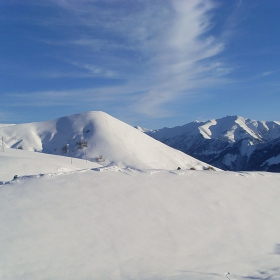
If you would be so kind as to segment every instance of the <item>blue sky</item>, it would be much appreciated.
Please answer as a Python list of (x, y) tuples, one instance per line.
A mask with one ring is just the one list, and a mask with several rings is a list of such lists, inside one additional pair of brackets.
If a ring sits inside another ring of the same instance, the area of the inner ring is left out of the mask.
[(231, 115), (236, 115), (259, 120), (280, 120), (280, 1), (271, 0), (103, 0), (1, 0), (0, 5), (0, 92), (1, 96), (0, 109), (0, 123), (18, 123), (48, 120), (72, 114), (94, 110), (100, 110), (132, 125), (138, 125), (148, 128), (170, 127), (187, 123), (194, 120), (205, 120)]

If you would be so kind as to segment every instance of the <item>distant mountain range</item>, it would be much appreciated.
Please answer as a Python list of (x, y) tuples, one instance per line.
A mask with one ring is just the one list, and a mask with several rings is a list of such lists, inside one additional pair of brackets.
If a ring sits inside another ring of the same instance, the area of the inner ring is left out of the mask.
[(3, 138), (4, 147), (45, 153), (85, 159), (105, 165), (114, 165), (122, 168), (145, 169), (156, 169), (175, 170), (179, 167), (183, 169), (188, 169), (193, 168), (197, 170), (209, 169), (210, 166), (182, 152), (172, 148), (159, 142), (137, 130), (133, 127), (103, 112), (97, 111), (90, 112), (72, 115), (49, 121), (29, 123), (13, 125), (0, 125), (0, 137)]
[(147, 130), (140, 127), (134, 128), (118, 120), (103, 112), (93, 111), (64, 117), (51, 121), (11, 125), (0, 125), (0, 136), (3, 140), (5, 147), (87, 159), (98, 162), (104, 165), (112, 164), (120, 167), (166, 169), (186, 168), (207, 169), (209, 165), (225, 170), (238, 171), (261, 171), (280, 172), (280, 121), (257, 121), (237, 116), (229, 116), (204, 122), (195, 121), (184, 125), (171, 128), (164, 128), (156, 130)]
[(238, 116), (228, 116), (223, 118), (210, 120), (205, 122), (200, 122), (196, 121), (184, 125), (171, 128), (164, 128), (156, 130), (145, 130), (137, 126), (137, 128), (155, 139), (169, 146), (179, 150), (200, 160), (224, 170), (239, 171), (261, 171), (280, 172), (280, 122), (276, 121), (258, 121), (245, 118)]

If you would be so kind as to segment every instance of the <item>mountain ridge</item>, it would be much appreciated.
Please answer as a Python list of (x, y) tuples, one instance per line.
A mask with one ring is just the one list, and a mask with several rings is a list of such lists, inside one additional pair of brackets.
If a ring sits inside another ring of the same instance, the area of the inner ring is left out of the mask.
[(228, 116), (218, 119), (213, 119), (203, 122), (195, 121), (181, 126), (177, 126), (173, 128), (165, 128), (147, 131), (145, 133), (154, 138), (174, 148), (182, 151), (194, 157), (224, 170), (241, 171), (241, 170), (248, 171), (258, 170), (261, 171), (276, 171), (280, 172), (280, 161), (273, 162), (273, 164), (269, 164), (271, 158), (278, 158), (280, 147), (280, 122), (276, 121), (258, 121), (242, 117), (237, 116)]

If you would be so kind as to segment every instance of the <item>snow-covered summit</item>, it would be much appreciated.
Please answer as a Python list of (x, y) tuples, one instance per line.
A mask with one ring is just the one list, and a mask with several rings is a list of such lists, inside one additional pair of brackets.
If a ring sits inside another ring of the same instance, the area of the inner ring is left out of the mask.
[(205, 169), (207, 165), (179, 151), (169, 147), (155, 140), (131, 126), (103, 112), (97, 111), (90, 112), (72, 115), (49, 121), (23, 124), (4, 127), (0, 127), (0, 133), (4, 138), (5, 145), (8, 147), (32, 151), (82, 158), (98, 162), (102, 164), (113, 164), (122, 167), (129, 167), (137, 169), (163, 169), (174, 170), (178, 167), (185, 168)]
[(147, 129), (140, 126), (135, 126), (136, 129), (142, 132), (146, 132), (144, 133), (151, 131), (150, 129)]

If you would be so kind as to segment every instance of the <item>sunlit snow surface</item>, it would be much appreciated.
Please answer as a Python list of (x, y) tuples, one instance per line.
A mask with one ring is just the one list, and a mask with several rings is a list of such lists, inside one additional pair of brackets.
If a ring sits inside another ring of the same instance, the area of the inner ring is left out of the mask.
[[(13, 149), (9, 149), (5, 148), (3, 152), (0, 152), (0, 181), (7, 181), (12, 180), (14, 176), (25, 176), (44, 173), (45, 174), (57, 174), (91, 168), (99, 167), (100, 165), (96, 163), (79, 159), (59, 156), (49, 155), (45, 154)], [(0, 150), (2, 151), (2, 147), (0, 145)]]
[[(132, 167), (136, 169), (158, 168), (162, 169), (189, 168), (193, 167), (201, 170), (207, 167), (208, 165), (184, 153), (169, 147), (143, 133), (129, 125), (103, 112), (95, 111), (59, 118), (59, 119), (43, 122), (31, 123), (0, 127), (0, 133), (3, 137), (5, 147), (18, 148), (31, 151), (39, 151), (45, 153), (63, 155), (70, 157), (89, 159), (93, 162), (96, 158), (101, 157), (100, 163), (107, 165), (113, 164), (123, 168), (128, 167)], [(87, 147), (81, 148), (79, 143), (84, 142)]]
[[(71, 165), (70, 158), (7, 149), (0, 153), (0, 279), (10, 280), (19, 279), (118, 279), (173, 279), (179, 280), (187, 279), (202, 280), (227, 279), (225, 272), (230, 272), (229, 279), (280, 279), (280, 174), (248, 172), (243, 173), (181, 170), (170, 170), (150, 169), (136, 170), (129, 168), (122, 168), (112, 165), (103, 167), (95, 163), (75, 160)], [(13, 174), (19, 174), (18, 178), (13, 179)]]

